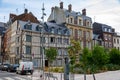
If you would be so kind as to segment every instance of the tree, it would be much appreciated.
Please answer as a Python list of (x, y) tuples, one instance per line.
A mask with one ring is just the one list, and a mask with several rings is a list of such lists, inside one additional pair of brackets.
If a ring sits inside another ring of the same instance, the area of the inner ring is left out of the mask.
[(76, 54), (80, 54), (81, 47), (80, 46), (80, 42), (73, 40), (71, 40), (71, 46), (68, 47), (68, 49), (69, 57), (73, 60), (74, 60), (72, 63), (72, 64), (75, 63), (77, 57)]
[(50, 67), (50, 65), (56, 58), (57, 54), (57, 50), (56, 49), (51, 47), (51, 48), (46, 49), (45, 52), (46, 57), (48, 60), (48, 67)]
[(70, 63), (71, 65), (70, 66), (72, 67), (71, 70), (73, 73), (73, 66), (76, 62), (77, 56), (78, 58), (80, 57), (75, 55), (78, 54), (80, 54), (81, 49), (80, 44), (80, 42), (73, 40), (72, 39), (70, 44), (72, 45), (68, 47), (68, 54), (70, 59)]
[(108, 56), (106, 52), (105, 54), (105, 51), (103, 47), (101, 46), (97, 46), (93, 49), (92, 54), (92, 64), (93, 64), (100, 67), (107, 63), (108, 63)]
[(120, 51), (114, 48), (109, 52), (109, 57), (110, 63), (118, 65), (120, 65)]

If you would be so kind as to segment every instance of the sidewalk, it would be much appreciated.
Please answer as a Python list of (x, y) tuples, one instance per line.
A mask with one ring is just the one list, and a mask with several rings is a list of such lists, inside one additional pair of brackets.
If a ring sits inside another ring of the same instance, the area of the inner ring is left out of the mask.
[[(116, 71), (110, 71), (102, 73), (95, 74), (96, 80), (120, 80), (120, 70)], [(38, 70), (35, 70), (32, 76), (32, 80), (41, 80), (43, 79), (40, 79), (40, 75), (42, 75), (42, 72)], [(55, 80), (59, 79), (57, 80), (65, 80), (63, 78), (64, 76), (63, 75), (65, 74), (61, 73), (52, 73), (54, 77), (57, 77), (57, 79), (55, 79)], [(75, 74), (75, 79), (73, 80), (84, 80), (84, 75), (82, 74)], [(93, 76), (91, 75), (86, 75), (86, 77), (87, 79), (85, 80), (93, 80)], [(50, 80), (54, 80), (53, 78), (50, 78)], [(46, 77), (47, 76), (43, 77), (46, 78)], [(45, 79), (44, 78), (44, 80), (45, 80)], [(48, 79), (47, 78), (47, 80), (48, 80)], [(71, 79), (70, 78), (70, 80), (71, 80)]]

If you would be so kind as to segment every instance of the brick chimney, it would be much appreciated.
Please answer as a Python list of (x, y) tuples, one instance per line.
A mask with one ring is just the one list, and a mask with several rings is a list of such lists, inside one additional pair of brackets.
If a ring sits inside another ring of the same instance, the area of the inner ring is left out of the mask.
[(85, 15), (86, 17), (86, 9), (83, 9), (82, 11), (82, 15)]
[(54, 8), (53, 6), (51, 9), (51, 14), (53, 12)]
[(24, 13), (28, 13), (28, 9), (26, 9), (25, 8)]
[(68, 11), (71, 12), (72, 10), (72, 5), (70, 3), (68, 6)]
[(63, 2), (60, 2), (60, 8), (63, 9)]

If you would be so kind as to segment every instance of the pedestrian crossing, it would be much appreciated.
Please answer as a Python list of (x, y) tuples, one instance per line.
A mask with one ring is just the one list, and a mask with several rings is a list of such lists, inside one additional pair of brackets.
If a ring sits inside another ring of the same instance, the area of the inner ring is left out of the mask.
[(0, 80), (32, 80), (30, 78), (26, 78), (13, 76), (14, 77), (3, 77), (1, 78), (0, 76)]

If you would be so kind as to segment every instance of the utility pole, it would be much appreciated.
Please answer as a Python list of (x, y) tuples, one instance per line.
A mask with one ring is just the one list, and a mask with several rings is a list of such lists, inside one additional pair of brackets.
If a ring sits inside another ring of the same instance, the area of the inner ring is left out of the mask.
[[(44, 57), (44, 53), (43, 40), (43, 35), (44, 29), (42, 27), (42, 32), (40, 33), (41, 35), (41, 40), (42, 38), (41, 43), (42, 52), (41, 50), (42, 54), (42, 65), (43, 75), (41, 76), (43, 79), (44, 80), (44, 68), (45, 62)], [(44, 16), (46, 16), (45, 12), (44, 14), (45, 9), (44, 6), (44, 2), (43, 4), (42, 11), (42, 15), (41, 19), (42, 19), (44, 25)]]

